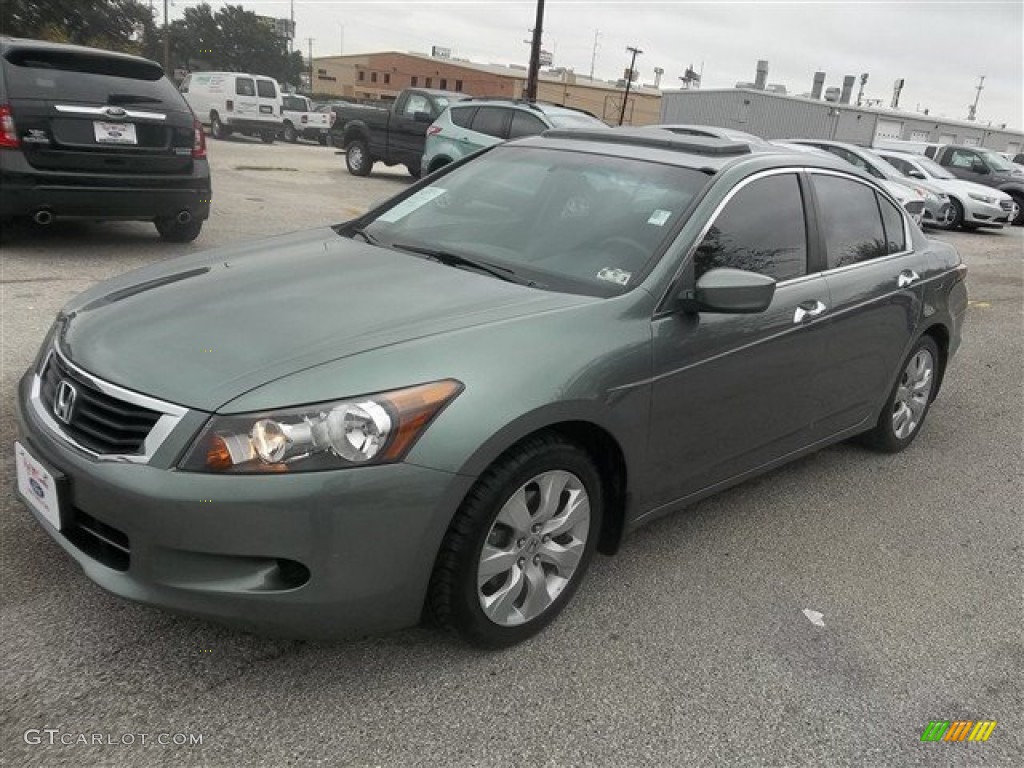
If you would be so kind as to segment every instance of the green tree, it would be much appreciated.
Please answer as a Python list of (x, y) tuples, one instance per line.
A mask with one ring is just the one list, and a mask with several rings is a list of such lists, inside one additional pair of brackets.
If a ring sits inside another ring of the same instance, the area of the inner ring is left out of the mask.
[(182, 18), (171, 25), (172, 57), (176, 66), (182, 66), (190, 70), (203, 69), (250, 72), (269, 76), (284, 82), (296, 83), (304, 66), (299, 52), (288, 53), (286, 41), (277, 37), (274, 31), (255, 14), (239, 6), (226, 6), (215, 12), (206, 3), (185, 10)]
[(12, 36), (71, 43), (125, 52), (142, 53), (146, 51), (148, 41), (153, 39), (155, 31), (154, 20), (147, 5), (139, 0), (0, 0), (0, 33)]

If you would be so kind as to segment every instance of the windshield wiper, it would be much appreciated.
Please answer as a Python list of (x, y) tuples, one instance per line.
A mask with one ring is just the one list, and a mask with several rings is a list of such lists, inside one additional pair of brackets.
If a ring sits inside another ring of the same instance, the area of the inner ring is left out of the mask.
[(447, 266), (469, 268), (480, 271), (502, 280), (531, 287), (537, 287), (540, 285), (534, 281), (517, 276), (513, 270), (509, 268), (470, 258), (453, 252), (416, 245), (399, 243), (390, 243), (392, 248), (422, 255)]
[(363, 228), (354, 228), (351, 231), (352, 238), (357, 235), (363, 238), (366, 243), (373, 245), (378, 245), (378, 240)]

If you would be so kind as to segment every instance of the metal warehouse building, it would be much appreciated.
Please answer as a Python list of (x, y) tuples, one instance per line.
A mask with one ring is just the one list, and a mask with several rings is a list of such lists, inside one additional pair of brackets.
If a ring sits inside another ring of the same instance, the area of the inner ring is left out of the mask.
[(1013, 154), (1021, 152), (1024, 145), (1024, 133), (981, 123), (950, 120), (921, 114), (874, 108), (858, 107), (852, 104), (779, 94), (752, 88), (667, 91), (663, 93), (661, 119), (662, 123), (704, 124), (741, 130), (769, 139), (812, 138), (842, 141), (870, 147), (875, 139), (898, 139), (921, 142), (956, 143), (983, 147)]

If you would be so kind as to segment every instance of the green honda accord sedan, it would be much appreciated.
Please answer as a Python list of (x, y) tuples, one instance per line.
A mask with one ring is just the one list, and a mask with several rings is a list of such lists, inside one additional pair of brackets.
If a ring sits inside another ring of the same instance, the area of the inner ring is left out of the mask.
[(303, 636), (333, 636), (413, 625), (426, 616), (484, 647), (506, 646), (536, 634), (569, 603), (596, 551), (613, 555), (624, 534), (655, 518), (812, 451), (854, 436), (883, 451), (901, 451), (917, 437), (959, 342), (966, 305), (965, 270), (952, 246), (926, 239), (884, 189), (843, 161), (784, 149), (647, 129), (551, 132), (495, 147), (432, 175), (354, 221), (162, 262), (93, 287), (64, 307), (18, 391), (18, 492), (39, 523), (101, 587), (129, 599), (257, 630)]

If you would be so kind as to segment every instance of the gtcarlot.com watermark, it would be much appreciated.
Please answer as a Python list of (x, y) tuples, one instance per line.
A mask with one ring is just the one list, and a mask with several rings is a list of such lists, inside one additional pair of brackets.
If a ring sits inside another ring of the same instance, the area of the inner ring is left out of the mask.
[(63, 731), (59, 729), (27, 729), (23, 735), (24, 742), (29, 745), (66, 746), (140, 746), (183, 747), (201, 746), (203, 742), (203, 734), (181, 732), (175, 733), (166, 732), (152, 733), (88, 733)]

